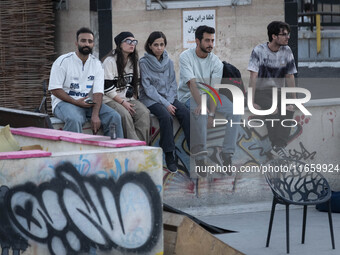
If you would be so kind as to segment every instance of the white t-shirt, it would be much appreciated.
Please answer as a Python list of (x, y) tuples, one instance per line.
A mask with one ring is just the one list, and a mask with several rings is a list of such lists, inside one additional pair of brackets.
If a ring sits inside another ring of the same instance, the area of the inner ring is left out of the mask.
[(248, 66), (248, 70), (258, 73), (258, 77), (256, 87), (256, 89), (265, 89), (271, 87), (284, 87), (284, 79), (286, 74), (293, 74), (297, 72), (296, 68), (293, 54), (289, 46), (281, 46), (279, 51), (275, 52), (271, 51), (268, 46), (266, 42), (255, 47), (252, 51)]
[[(57, 58), (57, 60), (53, 63), (50, 74), (49, 86), (49, 90), (59, 89), (63, 89), (67, 94), (76, 100), (87, 96), (93, 86), (93, 93), (104, 93), (104, 71), (102, 67), (101, 63), (97, 58), (90, 54), (84, 66), (81, 59), (77, 56), (75, 52), (70, 52), (72, 53), (65, 54)], [(52, 96), (52, 111), (61, 100), (53, 95)]]
[[(180, 77), (178, 94), (180, 102), (186, 102), (191, 96), (190, 90), (186, 83), (192, 79), (196, 79), (196, 82), (202, 82), (207, 84), (213, 87), (215, 84), (219, 84), (221, 81), (223, 70), (223, 65), (219, 58), (214, 54), (210, 52), (206, 58), (199, 58), (196, 53), (196, 48), (191, 48), (181, 53), (180, 58)], [(206, 93), (199, 88), (208, 89), (203, 85), (197, 83), (199, 90), (201, 94)]]

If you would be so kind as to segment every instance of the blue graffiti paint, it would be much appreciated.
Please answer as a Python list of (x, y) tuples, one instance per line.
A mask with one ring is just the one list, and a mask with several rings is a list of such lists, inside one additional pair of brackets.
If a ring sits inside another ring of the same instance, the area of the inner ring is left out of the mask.
[(156, 185), (157, 188), (159, 193), (161, 193), (163, 188), (162, 185)]

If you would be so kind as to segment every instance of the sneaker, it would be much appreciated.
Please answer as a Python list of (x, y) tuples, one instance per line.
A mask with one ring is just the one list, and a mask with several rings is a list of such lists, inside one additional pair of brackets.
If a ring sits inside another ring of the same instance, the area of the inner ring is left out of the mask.
[(208, 155), (208, 151), (204, 150), (200, 151), (194, 152), (190, 152), (190, 156), (194, 157), (203, 156), (207, 156)]
[(281, 158), (288, 158), (290, 157), (288, 152), (286, 151), (284, 147), (274, 146), (273, 145), (272, 151), (271, 151), (273, 155), (275, 155)]
[(176, 159), (175, 161), (174, 153), (172, 152), (166, 152), (165, 155), (165, 159), (167, 167), (168, 170), (173, 173), (176, 173), (178, 169), (177, 168)]
[(220, 155), (220, 157), (222, 161), (222, 165), (224, 166), (228, 166), (230, 165), (231, 167), (232, 163), (232, 155), (234, 154), (230, 153), (225, 153), (221, 152)]
[[(222, 161), (222, 168), (223, 166), (228, 167), (229, 170), (232, 165), (232, 158), (233, 154), (231, 153), (225, 153), (221, 152), (220, 155), (220, 157)], [(232, 175), (232, 171), (227, 170), (229, 171), (226, 172), (229, 176)]]
[(200, 168), (203, 167), (205, 168), (206, 164), (206, 163), (204, 159), (196, 159), (195, 161), (195, 165), (200, 167), (198, 171), (195, 170), (195, 172), (198, 176), (202, 178), (206, 178), (208, 174), (206, 170), (205, 172)]

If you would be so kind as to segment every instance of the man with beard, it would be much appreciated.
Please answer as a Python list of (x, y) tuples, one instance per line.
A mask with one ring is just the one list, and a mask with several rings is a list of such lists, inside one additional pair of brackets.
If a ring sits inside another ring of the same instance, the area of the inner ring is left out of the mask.
[[(252, 51), (248, 67), (250, 74), (249, 86), (252, 90), (252, 97), (253, 107), (259, 110), (261, 109), (266, 110), (272, 107), (273, 88), (277, 88), (280, 96), (280, 89), (285, 86), (291, 87), (295, 87), (295, 83), (294, 74), (297, 72), (293, 55), (288, 43), (290, 36), (290, 28), (287, 23), (279, 21), (272, 21), (267, 27), (269, 42), (258, 45)], [(290, 132), (291, 127), (285, 127), (281, 125), (281, 121), (285, 119), (292, 119), (294, 114), (294, 109), (293, 105), (287, 105), (287, 114), (284, 116), (281, 115), (281, 98), (278, 96), (278, 104), (275, 112), (271, 115), (265, 117), (269, 119), (274, 119), (278, 120), (274, 122), (267, 122), (268, 135), (272, 145), (272, 154), (282, 157), (289, 157), (289, 154), (285, 150)], [(295, 92), (290, 96), (296, 98)]]
[[(206, 25), (197, 27), (195, 34), (196, 48), (189, 49), (181, 53), (180, 58), (180, 77), (178, 94), (179, 100), (185, 104), (191, 111), (190, 119), (191, 131), (191, 146), (190, 151), (195, 160), (195, 170), (208, 165), (207, 158), (207, 148), (206, 144), (207, 138), (207, 127), (212, 128), (215, 115), (215, 111), (221, 113), (228, 121), (239, 122), (240, 116), (233, 115), (233, 109), (231, 101), (225, 95), (219, 95), (222, 103), (215, 104), (214, 100), (209, 97), (207, 105), (204, 105), (207, 109), (208, 116), (201, 113), (202, 101), (202, 94), (212, 93), (206, 85), (213, 86), (221, 83), (223, 69), (223, 65), (220, 59), (213, 53), (215, 29)], [(237, 134), (237, 125), (225, 125), (224, 139), (222, 145), (222, 151), (215, 157), (222, 167), (230, 167), (232, 163), (232, 157), (235, 150)], [(206, 172), (202, 171), (196, 172), (201, 177), (206, 177)]]
[(63, 130), (81, 133), (83, 124), (86, 122), (87, 118), (91, 118), (91, 125), (93, 133), (96, 134), (101, 126), (103, 127), (104, 135), (110, 135), (110, 125), (115, 124), (117, 137), (123, 138), (123, 134), (120, 115), (113, 109), (102, 103), (102, 99), (104, 90), (104, 71), (100, 61), (91, 54), (94, 46), (94, 36), (92, 31), (87, 28), (80, 28), (76, 34), (76, 41), (77, 51), (68, 53), (61, 56), (53, 63), (50, 75), (49, 88), (52, 94), (52, 110), (55, 116), (65, 122)]

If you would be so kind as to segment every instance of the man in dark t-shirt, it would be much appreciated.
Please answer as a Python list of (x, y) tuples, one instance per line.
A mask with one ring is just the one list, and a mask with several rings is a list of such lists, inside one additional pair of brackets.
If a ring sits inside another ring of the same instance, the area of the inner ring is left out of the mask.
[[(290, 37), (290, 28), (287, 23), (279, 21), (272, 21), (267, 27), (269, 42), (256, 46), (252, 51), (248, 67), (250, 74), (250, 80), (249, 87), (252, 88), (252, 100), (254, 108), (260, 110), (266, 110), (271, 108), (272, 104), (272, 87), (277, 88), (279, 93), (282, 87), (286, 86), (291, 87), (295, 87), (295, 83), (294, 74), (297, 72), (292, 51), (288, 45), (288, 41)], [(273, 123), (271, 121), (267, 122), (268, 135), (273, 148), (272, 152), (282, 157), (288, 157), (288, 153), (283, 149), (286, 147), (291, 128), (282, 126), (280, 121), (287, 119), (293, 119), (294, 109), (293, 105), (287, 106), (287, 114), (283, 116), (281, 114), (281, 99), (278, 95), (278, 104), (275, 112), (269, 116), (265, 116), (271, 119), (276, 119), (280, 120)], [(295, 93), (291, 95), (294, 99), (296, 97)]]

